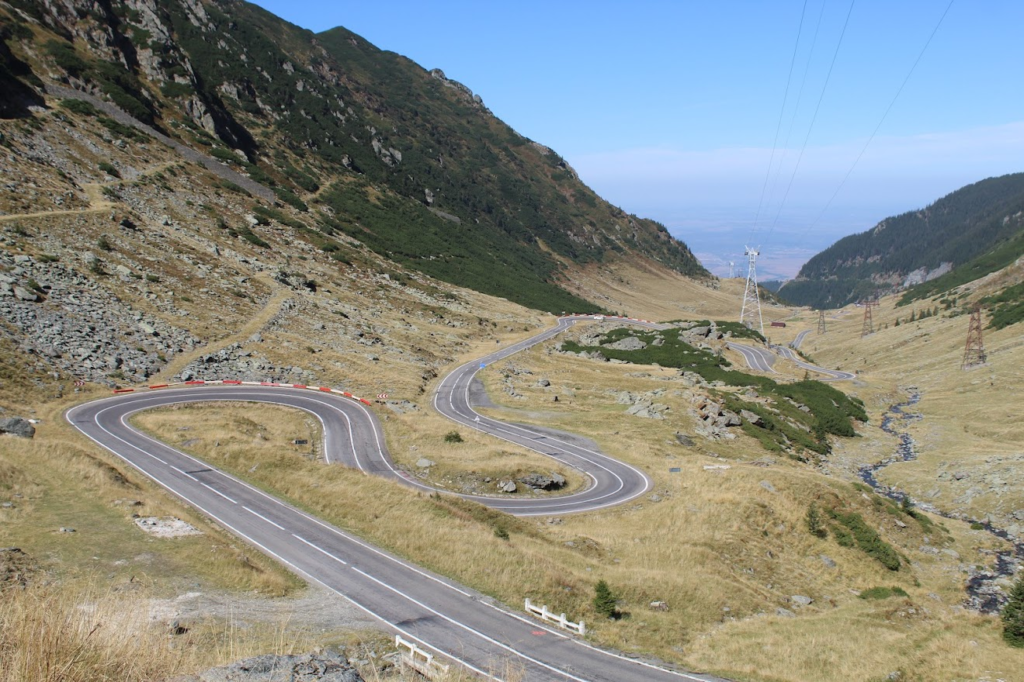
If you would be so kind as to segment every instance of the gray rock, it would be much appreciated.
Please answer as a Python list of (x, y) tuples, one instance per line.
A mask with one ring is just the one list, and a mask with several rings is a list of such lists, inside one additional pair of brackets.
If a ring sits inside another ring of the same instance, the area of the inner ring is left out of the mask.
[(435, 466), (435, 462), (426, 458), (421, 458), (417, 460), (416, 465), (419, 468), (429, 468)]
[(694, 447), (696, 443), (693, 438), (688, 435), (684, 434), (680, 432), (676, 432), (675, 437), (679, 444), (688, 447)]
[(517, 480), (527, 486), (534, 489), (549, 490), (556, 490), (565, 486), (566, 482), (565, 477), (553, 472), (549, 475), (535, 473), (531, 473)]
[(171, 682), (363, 682), (363, 678), (348, 661), (344, 653), (327, 652), (296, 655), (263, 655), (205, 671), (197, 674), (172, 678)]
[(798, 607), (803, 607), (808, 606), (812, 604), (814, 600), (812, 598), (802, 595), (794, 595), (790, 597), (791, 603)]
[(515, 481), (511, 480), (502, 480), (497, 483), (498, 491), (506, 493), (515, 493), (517, 490), (517, 485)]
[(836, 562), (827, 555), (822, 554), (819, 557), (824, 565), (828, 568), (836, 568)]
[(761, 417), (755, 413), (747, 410), (740, 410), (740, 416), (742, 419), (755, 426), (763, 426), (763, 421)]
[(543, 387), (548, 387), (552, 384), (551, 383), (548, 379), (544, 378), (540, 378), (538, 382), (538, 386)]
[(657, 611), (668, 611), (669, 609), (667, 602), (663, 601), (652, 601), (649, 606), (652, 610)]
[(760, 481), (760, 486), (769, 492), (774, 493), (776, 492), (776, 490), (771, 482), (766, 480)]
[(33, 438), (35, 433), (35, 428), (28, 420), (18, 417), (6, 418), (0, 421), (0, 434), (8, 434), (19, 437), (26, 438)]
[(791, 618), (797, 616), (794, 612), (779, 606), (776, 610), (776, 615), (783, 617)]
[(647, 347), (647, 344), (636, 337), (629, 336), (609, 345), (605, 346), (610, 349), (630, 351), (641, 350)]
[(39, 301), (39, 296), (34, 292), (19, 286), (14, 286), (13, 289), (14, 296), (19, 300), (30, 302), (35, 302)]

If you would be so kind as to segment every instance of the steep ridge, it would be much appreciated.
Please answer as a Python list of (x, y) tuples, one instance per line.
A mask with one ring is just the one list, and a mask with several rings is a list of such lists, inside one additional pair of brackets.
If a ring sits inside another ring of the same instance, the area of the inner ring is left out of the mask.
[[(817, 308), (838, 308), (861, 299), (874, 297), (933, 280), (981, 256), (1019, 239), (1024, 227), (1024, 172), (983, 180), (957, 190), (923, 209), (888, 218), (869, 231), (846, 237), (808, 261), (801, 269), (796, 278), (781, 288), (780, 295), (788, 301)], [(987, 273), (975, 273), (971, 279)]]
[(594, 194), (556, 152), (524, 138), (495, 117), (467, 87), (392, 53), (382, 51), (341, 27), (316, 36), (247, 3), (230, 0), (191, 2), (36, 3), (17, 0), (5, 33), (4, 77), (33, 93), (43, 81), (54, 81), (107, 98), (124, 111), (180, 143), (203, 152), (272, 190), (279, 205), (289, 205), (300, 215), (294, 229), (311, 230), (323, 239), (344, 233), (391, 260), (436, 278), (551, 312), (598, 308), (565, 289), (576, 268), (591, 263), (644, 262), (689, 276), (711, 279), (684, 244), (671, 237), (663, 225), (623, 213)]

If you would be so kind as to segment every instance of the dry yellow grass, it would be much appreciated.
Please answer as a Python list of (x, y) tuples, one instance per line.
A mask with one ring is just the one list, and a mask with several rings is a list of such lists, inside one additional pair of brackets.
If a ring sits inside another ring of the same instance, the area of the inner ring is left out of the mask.
[[(517, 520), (462, 503), (418, 495), (389, 483), (337, 467), (329, 467), (291, 452), (283, 442), (304, 427), (306, 416), (283, 408), (246, 407), (244, 415), (229, 406), (172, 409), (138, 415), (137, 423), (174, 443), (183, 424), (193, 425), (201, 440), (187, 448), (201, 457), (404, 556), (516, 606), (525, 595), (587, 621), (597, 642), (751, 679), (792, 680), (820, 679), (822, 669), (844, 670), (850, 680), (882, 677), (900, 665), (927, 680), (938, 670), (970, 675), (977, 665), (1000, 671), (1008, 659), (1024, 665), (1024, 659), (1002, 647), (995, 619), (966, 616), (955, 607), (962, 595), (960, 575), (945, 557), (918, 553), (921, 543), (955, 546), (967, 562), (981, 559), (972, 546), (985, 543), (954, 523), (951, 536), (913, 524), (903, 530), (870, 497), (792, 462), (778, 461), (766, 468), (739, 461), (758, 453), (752, 444), (740, 444), (747, 454), (727, 452), (717, 459), (665, 443), (664, 431), (620, 421), (615, 435), (605, 410), (582, 386), (604, 380), (584, 368), (574, 371), (579, 385), (572, 421), (595, 436), (608, 453), (644, 467), (655, 478), (658, 501), (648, 498), (635, 505), (594, 514), (564, 517), (556, 523)], [(861, 553), (809, 535), (803, 525), (809, 500), (836, 498), (860, 512), (914, 562), (912, 568), (894, 574)], [(632, 617), (619, 621), (598, 620), (589, 603), (597, 578), (607, 579)], [(885, 638), (885, 655), (861, 656), (855, 645), (832, 647), (852, 626)], [(898, 600), (866, 604), (849, 590), (899, 584), (911, 594), (909, 606)], [(958, 662), (959, 648), (927, 645), (925, 666), (917, 652), (925, 642), (950, 642), (965, 632), (980, 645), (965, 667)], [(807, 594), (816, 600), (793, 620), (773, 615), (795, 594)], [(258, 408), (261, 440), (237, 430), (238, 419), (250, 419)], [(817, 663), (805, 643), (820, 642), (828, 648)], [(505, 542), (493, 534), (498, 524), (507, 526), (512, 540)], [(655, 599), (669, 602), (668, 613), (647, 608)], [(731, 469), (707, 471), (703, 465), (726, 461)], [(800, 656), (774, 656), (788, 647), (806, 652)], [(826, 553), (838, 564), (829, 569), (818, 556)], [(600, 365), (601, 375), (627, 368)], [(756, 632), (760, 646), (742, 647)], [(906, 618), (896, 612), (913, 608)]]
[[(949, 511), (963, 511), (978, 519), (991, 514), (993, 520), (1004, 527), (1016, 523), (1024, 534), (1024, 523), (1011, 517), (1016, 510), (1024, 510), (1024, 481), (1019, 474), (1024, 463), (1024, 429), (1015, 406), (1024, 403), (1024, 351), (1018, 324), (996, 332), (985, 330), (984, 335), (988, 364), (964, 372), (961, 367), (969, 319), (966, 315), (947, 317), (949, 312), (908, 323), (911, 314), (919, 315), (924, 308), (940, 307), (937, 301), (927, 301), (896, 308), (894, 298), (885, 298), (873, 313), (875, 333), (862, 339), (863, 309), (854, 307), (829, 312), (827, 335), (820, 337), (812, 331), (801, 348), (820, 364), (859, 371), (859, 381), (849, 388), (866, 400), (875, 428), (890, 405), (904, 401), (912, 391), (919, 393), (922, 400), (908, 411), (922, 414), (922, 419), (904, 425), (914, 438), (918, 457), (913, 461), (891, 465), (881, 472), (879, 480), (909, 493), (913, 498)], [(877, 431), (877, 448), (850, 443), (839, 453), (854, 462), (869, 463), (890, 456), (895, 450), (895, 439)], [(793, 336), (804, 328), (816, 329), (817, 314), (803, 313), (786, 331)]]

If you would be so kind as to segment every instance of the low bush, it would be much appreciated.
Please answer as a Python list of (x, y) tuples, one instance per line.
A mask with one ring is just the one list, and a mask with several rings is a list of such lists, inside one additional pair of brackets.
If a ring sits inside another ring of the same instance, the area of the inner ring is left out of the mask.
[(865, 590), (859, 594), (859, 598), (866, 600), (880, 600), (889, 598), (894, 596), (905, 597), (909, 597), (908, 593), (898, 585), (891, 587), (876, 587)]

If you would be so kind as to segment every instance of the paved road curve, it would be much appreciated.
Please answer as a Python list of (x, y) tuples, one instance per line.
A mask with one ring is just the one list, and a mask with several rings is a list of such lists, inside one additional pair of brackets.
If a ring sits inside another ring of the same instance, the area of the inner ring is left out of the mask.
[[(252, 400), (296, 407), (314, 414), (323, 423), (325, 453), (332, 460), (417, 484), (396, 471), (387, 455), (379, 425), (364, 405), (337, 395), (306, 390), (247, 386), (209, 386), (129, 394), (88, 403), (68, 410), (65, 418), (83, 433), (221, 525), (303, 575), (335, 591), (406, 638), (495, 680), (509, 666), (520, 669), (526, 680), (618, 681), (622, 682), (708, 680), (715, 678), (678, 672), (602, 650), (511, 611), (491, 599), (380, 550), (174, 448), (131, 428), (127, 420), (138, 411), (187, 401)], [(617, 469), (611, 459), (583, 450), (575, 452), (565, 445), (559, 457), (574, 458), (574, 465), (595, 461), (598, 466), (590, 473), (595, 484), (583, 493), (559, 499), (577, 501), (579, 508), (559, 509), (559, 513), (592, 509), (633, 498), (650, 486), (646, 476), (632, 468)], [(441, 402), (447, 397), (455, 419), (469, 418), (460, 400), (464, 378), (459, 369), (442, 383)], [(536, 343), (565, 329), (573, 320), (561, 320), (559, 326), (530, 341)], [(517, 513), (545, 513), (538, 509), (516, 509)], [(511, 431), (515, 438), (526, 437), (517, 427)], [(532, 345), (523, 341), (518, 350)]]

